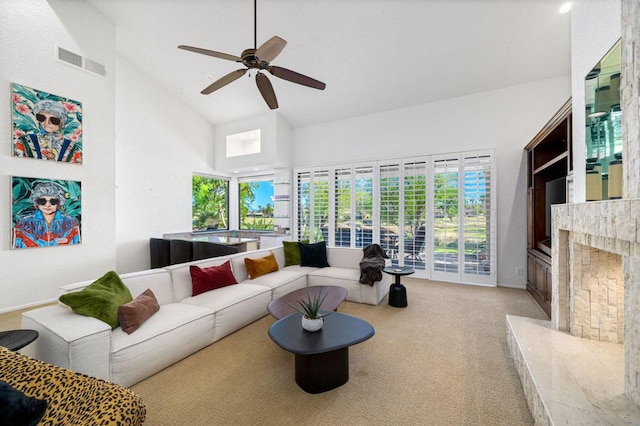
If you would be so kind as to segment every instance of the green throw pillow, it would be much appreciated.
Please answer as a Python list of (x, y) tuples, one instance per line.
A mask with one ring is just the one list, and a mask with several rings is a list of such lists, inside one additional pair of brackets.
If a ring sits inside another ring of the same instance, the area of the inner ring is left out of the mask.
[(110, 325), (112, 329), (116, 328), (119, 324), (118, 315), (118, 307), (133, 300), (129, 290), (120, 279), (116, 272), (110, 271), (100, 278), (79, 292), (64, 294), (59, 297), (59, 301), (70, 307), (76, 313), (98, 319)]
[[(300, 255), (300, 251), (299, 247), (298, 242), (283, 241), (283, 245), (285, 257), (285, 267), (293, 265), (300, 265), (301, 260)], [(305, 243), (308, 243), (310, 240), (303, 240), (299, 242)]]

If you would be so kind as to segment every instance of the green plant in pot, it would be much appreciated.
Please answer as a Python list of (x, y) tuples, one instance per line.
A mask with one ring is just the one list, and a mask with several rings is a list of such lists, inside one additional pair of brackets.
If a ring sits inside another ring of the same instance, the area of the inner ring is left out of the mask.
[(326, 297), (326, 294), (322, 295), (322, 290), (312, 297), (307, 291), (307, 300), (298, 300), (297, 302), (299, 306), (296, 306), (289, 304), (293, 309), (302, 314), (302, 327), (308, 331), (317, 331), (321, 329), (323, 325), (323, 319), (326, 314), (324, 315), (320, 313), (320, 308)]

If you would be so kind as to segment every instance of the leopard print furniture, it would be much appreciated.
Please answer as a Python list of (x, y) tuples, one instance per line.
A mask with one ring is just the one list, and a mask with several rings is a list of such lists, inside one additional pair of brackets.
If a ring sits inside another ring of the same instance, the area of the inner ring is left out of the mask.
[(9, 384), (26, 395), (47, 401), (48, 406), (38, 425), (142, 425), (146, 416), (146, 409), (143, 400), (131, 390), (103, 380), (81, 374), (43, 362), (9, 350), (0, 346), (0, 380)]

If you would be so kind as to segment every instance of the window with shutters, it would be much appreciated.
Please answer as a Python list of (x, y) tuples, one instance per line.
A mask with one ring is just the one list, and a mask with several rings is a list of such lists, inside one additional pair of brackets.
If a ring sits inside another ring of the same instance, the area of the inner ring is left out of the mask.
[(379, 165), (379, 227), (380, 245), (390, 257), (394, 265), (398, 265), (399, 261), (398, 253), (399, 249), (400, 211), (400, 163), (392, 163)]
[(493, 165), (491, 156), (486, 154), (482, 155), (471, 155), (465, 154), (463, 158), (464, 188), (464, 212), (463, 219), (464, 245), (464, 274), (488, 277), (491, 271), (492, 257), (491, 253), (493, 246), (491, 241), (492, 231), (492, 210), (491, 181)]
[(334, 173), (334, 202), (335, 206), (334, 211), (334, 240), (332, 243), (336, 246), (351, 247), (352, 209), (352, 177), (351, 168), (337, 168)]
[(458, 249), (459, 243), (459, 161), (457, 157), (435, 159), (433, 163), (433, 212), (432, 265), (433, 271), (457, 275), (459, 266), (459, 253)]
[(427, 165), (426, 161), (405, 161), (403, 164), (403, 179), (402, 208), (403, 226), (402, 243), (403, 264), (421, 270), (425, 270), (425, 246), (427, 227)]
[(329, 246), (364, 247), (377, 242), (390, 257), (393, 265), (412, 266), (416, 271), (414, 276), (449, 281), (495, 285), (495, 218), (492, 186), (494, 173), (493, 150), (487, 150), (349, 165), (342, 165), (318, 169), (302, 169), (294, 171), (297, 181), (295, 201), (297, 212), (295, 227), (298, 239), (325, 240)]
[(329, 179), (330, 175), (328, 170), (312, 170), (308, 171), (296, 171), (296, 183), (295, 194), (296, 206), (295, 227), (298, 240), (306, 239), (313, 241), (328, 240), (329, 222)]
[(355, 215), (353, 229), (355, 233), (355, 247), (365, 247), (373, 243), (373, 220), (374, 216), (373, 205), (373, 166), (369, 165), (367, 166), (358, 166), (354, 168), (354, 200), (353, 200)]

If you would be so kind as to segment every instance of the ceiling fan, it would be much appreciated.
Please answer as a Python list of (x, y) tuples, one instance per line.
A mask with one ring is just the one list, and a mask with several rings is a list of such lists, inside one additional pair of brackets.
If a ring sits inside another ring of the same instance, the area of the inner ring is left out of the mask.
[(284, 48), (287, 42), (278, 36), (273, 36), (257, 49), (257, 23), (256, 0), (254, 0), (254, 48), (245, 49), (239, 57), (234, 55), (223, 53), (201, 48), (183, 45), (179, 45), (177, 48), (240, 63), (247, 67), (233, 71), (219, 79), (201, 91), (202, 94), (207, 95), (225, 86), (241, 77), (250, 69), (256, 69), (256, 84), (264, 100), (271, 110), (278, 108), (278, 102), (271, 83), (263, 71), (267, 71), (277, 77), (298, 84), (321, 90), (325, 90), (326, 84), (312, 78), (288, 69), (270, 64)]

